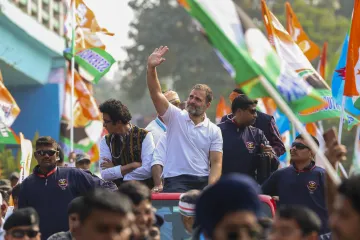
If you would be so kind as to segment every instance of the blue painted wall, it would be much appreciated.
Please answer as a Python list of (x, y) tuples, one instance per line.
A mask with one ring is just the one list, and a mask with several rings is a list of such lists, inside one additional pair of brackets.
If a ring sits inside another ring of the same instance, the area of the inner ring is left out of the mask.
[(62, 84), (46, 84), (46, 85), (39, 87), (10, 88), (9, 90), (15, 99), (21, 110), (20, 114), (12, 126), (12, 127), (16, 133), (22, 132), (26, 138), (32, 140), (36, 131), (38, 131), (41, 136), (50, 136), (59, 141), (59, 132), (61, 116), (62, 106), (62, 100), (63, 88)]

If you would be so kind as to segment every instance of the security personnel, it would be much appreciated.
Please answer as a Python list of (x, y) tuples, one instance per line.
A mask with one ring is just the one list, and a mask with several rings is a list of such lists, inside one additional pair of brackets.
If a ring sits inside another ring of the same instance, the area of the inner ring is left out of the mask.
[(222, 174), (234, 173), (241, 173), (246, 174), (256, 179), (256, 173), (258, 160), (260, 153), (265, 153), (271, 161), (271, 165), (273, 166), (273, 170), (276, 170), (279, 164), (276, 154), (273, 152), (272, 147), (267, 144), (267, 140), (262, 130), (251, 126), (255, 122), (257, 115), (256, 107), (257, 103), (257, 100), (252, 100), (245, 95), (239, 95), (233, 100), (231, 108), (232, 108), (233, 118), (219, 124), (222, 133), (223, 141), (223, 161)]
[[(252, 125), (254, 127), (258, 128), (263, 131), (263, 132), (265, 136), (269, 142), (277, 156), (278, 158), (286, 152), (286, 149), (282, 141), (279, 131), (277, 127), (273, 116), (269, 115), (257, 110), (257, 117), (255, 121)], [(237, 88), (230, 93), (229, 98), (230, 102), (231, 102), (239, 95), (244, 95), (244, 94), (241, 89)], [(230, 120), (234, 117), (232, 113), (222, 117), (221, 122), (223, 122), (230, 119)]]
[(73, 199), (86, 193), (97, 187), (106, 188), (117, 192), (117, 188), (114, 184), (110, 185), (106, 182), (83, 171), (83, 170), (75, 168), (59, 167), (56, 166), (56, 161), (58, 157), (58, 145), (55, 140), (50, 137), (40, 137), (36, 142), (36, 146), (35, 157), (39, 164), (34, 168), (33, 173), (26, 178), (21, 184), (18, 205), (19, 209), (27, 207), (33, 207), (38, 213), (41, 220), (40, 224), (41, 234), (41, 239), (45, 240), (51, 235), (55, 233), (69, 230), (67, 211), (68, 205)]
[[(302, 136), (298, 135), (292, 145), (290, 152), (292, 165), (274, 172), (271, 176), (262, 186), (263, 193), (269, 195), (279, 197), (279, 205), (302, 205), (307, 207), (317, 213), (322, 222), (322, 225), (320, 234), (322, 234), (330, 232), (328, 225), (328, 212), (325, 203), (325, 170), (322, 168), (315, 165), (314, 158), (315, 155), (307, 145)], [(313, 136), (314, 141), (319, 145), (318, 140)]]

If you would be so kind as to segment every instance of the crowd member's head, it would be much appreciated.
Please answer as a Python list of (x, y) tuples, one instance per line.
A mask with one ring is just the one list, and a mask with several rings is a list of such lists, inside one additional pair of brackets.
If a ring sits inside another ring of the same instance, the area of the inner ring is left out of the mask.
[(4, 227), (3, 227), (6, 232), (4, 239), (7, 240), (26, 240), (30, 239), (35, 240), (41, 240), (41, 235), (39, 227), (39, 217), (37, 213), (34, 208), (28, 207), (30, 208), (24, 208), (16, 210), (11, 214), (5, 222)]
[(14, 209), (17, 209), (18, 207), (18, 201), (20, 190), (21, 184), (17, 184), (12, 190), (11, 194), (13, 201), (14, 205)]
[(58, 145), (56, 141), (52, 138), (50, 136), (46, 136), (44, 137), (39, 137), (36, 142), (36, 150), (34, 154), (36, 159), (38, 162), (40, 169), (43, 173), (46, 173), (56, 166), (56, 161), (58, 157)]
[(13, 188), (18, 182), (20, 177), (18, 172), (14, 172), (10, 175), (9, 179), (11, 183), (11, 187)]
[(5, 217), (7, 210), (9, 206), (10, 195), (7, 191), (1, 190), (0, 191), (2, 198), (1, 209), (2, 217)]
[(205, 189), (198, 199), (196, 206), (196, 224), (204, 234), (207, 239), (217, 240), (228, 239), (240, 239), (244, 240), (257, 239), (261, 236), (261, 228), (258, 222), (258, 218), (261, 214), (261, 207), (258, 195), (260, 192), (260, 188), (254, 180), (247, 176), (239, 174), (229, 174), (224, 176), (217, 182), (213, 185)]
[(234, 89), (230, 94), (229, 97), (230, 102), (232, 103), (235, 98), (240, 95), (245, 95), (243, 91), (239, 88)]
[(257, 113), (256, 108), (257, 104), (257, 100), (252, 100), (245, 95), (238, 95), (232, 102), (231, 108), (234, 116), (234, 119), (238, 124), (246, 126), (250, 126), (250, 125), (254, 124), (257, 117)]
[(119, 192), (129, 197), (133, 204), (133, 212), (135, 216), (135, 222), (140, 232), (141, 237), (144, 238), (148, 237), (150, 229), (152, 226), (154, 221), (154, 217), (152, 209), (151, 198), (151, 192), (149, 188), (145, 185), (139, 182), (135, 181), (130, 181), (122, 184), (119, 188)]
[(75, 164), (76, 168), (85, 169), (83, 170), (88, 170), (90, 169), (90, 165), (91, 161), (90, 160), (90, 156), (88, 154), (84, 153), (80, 153), (76, 155), (76, 159)]
[(0, 179), (0, 190), (3, 191), (7, 192), (11, 191), (11, 184), (10, 180), (6, 179)]
[(108, 131), (109, 134), (113, 134), (113, 133), (122, 135), (127, 134), (130, 128), (130, 122), (132, 118), (131, 114), (128, 108), (124, 105), (123, 105), (121, 101), (113, 99), (109, 99), (100, 105), (99, 108), (100, 111), (103, 115), (103, 124), (104, 128)]
[(181, 215), (182, 221), (184, 225), (186, 231), (191, 234), (194, 225), (195, 219), (195, 209), (196, 203), (201, 193), (199, 190), (190, 190), (180, 196), (179, 206), (179, 210)]
[(62, 167), (64, 166), (64, 153), (61, 147), (60, 146), (59, 144), (57, 149), (58, 153), (58, 157), (56, 163), (57, 166)]
[(330, 217), (330, 225), (332, 232), (332, 240), (360, 240), (360, 234), (358, 233), (360, 224), (360, 175), (356, 175), (351, 177), (348, 179), (344, 179), (340, 186), (338, 188), (338, 193), (335, 199), (333, 208), (333, 212)]
[(168, 90), (163, 93), (166, 98), (169, 102), (170, 103), (179, 108), (181, 103), (180, 99), (177, 93), (178, 92), (176, 92), (172, 90)]
[(289, 240), (287, 239), (296, 240), (318, 240), (319, 234), (321, 227), (321, 221), (316, 213), (306, 207), (302, 206), (295, 206), (289, 205), (280, 207), (277, 212), (273, 223), (273, 227), (271, 231), (270, 238), (272, 240)]
[(196, 84), (192, 89), (189, 96), (187, 100), (186, 109), (191, 116), (198, 117), (202, 116), (210, 106), (213, 99), (213, 95), (212, 91), (210, 87), (204, 84)]
[[(304, 139), (302, 135), (300, 133), (295, 139), (290, 150), (291, 158), (291, 162), (296, 164), (297, 163), (303, 163), (314, 160), (315, 155), (316, 155), (310, 148), (307, 143)], [(319, 146), (319, 142), (316, 138), (312, 136), (313, 139), (318, 146)]]
[(184, 101), (180, 103), (179, 108), (182, 110), (186, 109), (186, 101)]
[(131, 227), (133, 222), (132, 207), (131, 202), (128, 197), (117, 192), (111, 192), (105, 189), (96, 189), (86, 195), (83, 200), (83, 206), (80, 210), (79, 215), (80, 224), (73, 230), (73, 236), (78, 240), (129, 240), (132, 233)]
[(68, 159), (70, 163), (74, 163), (76, 158), (76, 152), (70, 152), (68, 158)]
[(150, 227), (149, 235), (148, 239), (151, 240), (160, 240), (161, 238), (160, 229), (161, 227), (164, 223), (164, 219), (159, 215), (155, 214), (155, 222), (151, 228)]
[(68, 208), (68, 214), (69, 226), (69, 230), (71, 233), (75, 231), (73, 230), (80, 226), (80, 219), (79, 215), (83, 207), (84, 203), (84, 197), (81, 196), (74, 199), (69, 203)]

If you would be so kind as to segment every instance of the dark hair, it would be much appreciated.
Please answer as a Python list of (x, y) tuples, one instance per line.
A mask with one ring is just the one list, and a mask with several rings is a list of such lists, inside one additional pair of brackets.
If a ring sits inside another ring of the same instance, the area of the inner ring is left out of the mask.
[(67, 210), (68, 215), (75, 213), (80, 213), (83, 207), (84, 203), (84, 197), (82, 196), (75, 198), (68, 204), (68, 212)]
[(38, 147), (45, 146), (50, 146), (54, 148), (55, 149), (59, 148), (57, 143), (52, 137), (48, 136), (41, 136), (43, 137), (39, 137), (36, 141), (36, 150)]
[[(8, 204), (9, 204), (10, 196), (8, 192), (3, 190), (0, 190), (0, 192), (2, 196), (3, 201), (4, 201)], [(1, 202), (0, 205), (2, 204)]]
[(191, 190), (181, 195), (180, 200), (180, 201), (191, 204), (196, 204), (196, 202), (198, 199), (201, 193), (199, 190)]
[(107, 100), (99, 106), (100, 113), (104, 113), (109, 115), (114, 124), (120, 121), (124, 124), (125, 124), (129, 123), (132, 118), (131, 114), (126, 106), (121, 103), (121, 101), (113, 99), (108, 99), (110, 100)]
[(258, 101), (256, 100), (252, 100), (248, 97), (245, 95), (239, 95), (234, 99), (232, 103), (231, 108), (233, 114), (239, 109), (245, 110), (249, 108), (251, 106), (255, 104), (256, 105)]
[(235, 88), (233, 91), (233, 92), (243, 95), (245, 95), (245, 93), (239, 88)]
[(129, 181), (127, 182), (122, 184), (119, 188), (119, 192), (129, 197), (131, 201), (132, 201), (134, 205), (139, 205), (142, 201), (147, 200), (151, 201), (151, 192), (149, 188), (147, 186), (142, 183), (135, 181)]
[(21, 185), (22, 184), (18, 184), (14, 186), (11, 193), (12, 197), (14, 200), (17, 199), (18, 199), (20, 191)]
[(211, 103), (213, 99), (213, 93), (211, 89), (208, 85), (204, 84), (197, 84), (190, 90), (201, 90), (205, 91), (206, 95), (206, 101), (207, 103)]
[(295, 221), (301, 229), (303, 236), (306, 236), (313, 232), (319, 233), (321, 228), (321, 221), (317, 214), (308, 208), (303, 206), (292, 205), (288, 205), (286, 206), (281, 206), (278, 210), (276, 214), (279, 217), (284, 219), (295, 220)]
[[(314, 140), (318, 147), (320, 145), (318, 139), (315, 137), (311, 135), (312, 139)], [(297, 137), (296, 135), (295, 141), (296, 139), (300, 139), (304, 140), (304, 138), (300, 133)]]
[(360, 213), (360, 175), (354, 175), (347, 179), (344, 179), (338, 188), (338, 192), (349, 200), (350, 200), (352, 207), (356, 210), (359, 215)]
[(59, 144), (57, 149), (59, 158), (58, 162), (62, 163), (63, 161), (64, 163), (64, 153), (60, 145)]
[(132, 205), (130, 199), (126, 196), (117, 192), (112, 192), (106, 189), (97, 188), (86, 195), (83, 199), (83, 206), (79, 212), (79, 218), (82, 223), (90, 216), (93, 210), (98, 210), (116, 213), (123, 215), (129, 214), (132, 210)]

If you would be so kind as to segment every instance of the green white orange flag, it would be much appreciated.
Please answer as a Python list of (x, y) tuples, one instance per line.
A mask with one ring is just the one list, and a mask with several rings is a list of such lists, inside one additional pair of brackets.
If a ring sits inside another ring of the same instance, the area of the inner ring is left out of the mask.
[(9, 127), (11, 126), (19, 114), (20, 113), (20, 109), (17, 104), (15, 100), (2, 81), (0, 81), (0, 121)]
[[(306, 82), (319, 92), (323, 100), (327, 102), (327, 106), (315, 107), (302, 111), (297, 114), (301, 122), (306, 123), (319, 121), (324, 119), (335, 118), (340, 118), (341, 114), (341, 107), (333, 98), (330, 88), (314, 68), (290, 35), (275, 16), (268, 9), (264, 0), (262, 0), (262, 7), (263, 19), (268, 33), (268, 37), (270, 42), (282, 60), (287, 63), (291, 70), (296, 72), (302, 78), (300, 82)], [(346, 114), (347, 126), (350, 128), (358, 123), (358, 122), (353, 116)]]
[(0, 144), (18, 144), (20, 143), (20, 139), (19, 138), (11, 128), (7, 127), (4, 123), (0, 121)]
[(317, 92), (308, 84), (304, 81), (299, 81), (296, 73), (290, 70), (278, 56), (259, 29), (255, 27), (248, 28), (244, 33), (241, 25), (250, 21), (240, 20), (239, 12), (240, 8), (236, 8), (234, 4), (231, 0), (184, 0), (180, 2), (193, 18), (197, 20), (202, 29), (203, 34), (220, 54), (222, 59), (228, 62), (235, 71), (235, 82), (240, 85), (244, 92), (252, 98), (260, 98), (269, 96), (267, 92), (259, 82), (258, 77), (263, 76), (271, 83), (288, 104), (296, 111), (300, 111), (308, 109), (315, 106), (323, 106), (326, 104)]
[(302, 51), (309, 61), (311, 61), (318, 57), (320, 54), (320, 48), (312, 41), (310, 39), (303, 29), (300, 23), (289, 2), (286, 2), (286, 20), (287, 30), (290, 35), (292, 38), (298, 45)]
[(227, 105), (225, 100), (223, 96), (221, 96), (218, 105), (217, 103), (216, 112), (216, 123), (220, 123), (222, 117), (225, 115), (229, 114), (231, 112), (231, 108)]
[(354, 6), (353, 15), (350, 33), (346, 66), (344, 93), (345, 96), (352, 97), (359, 96), (360, 90), (360, 0), (354, 0)]

